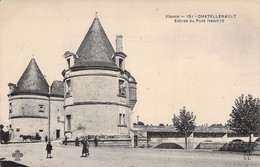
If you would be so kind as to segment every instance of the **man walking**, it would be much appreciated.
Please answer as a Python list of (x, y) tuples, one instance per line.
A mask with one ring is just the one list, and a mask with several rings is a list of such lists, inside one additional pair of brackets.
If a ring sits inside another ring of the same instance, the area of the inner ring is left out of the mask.
[(98, 140), (96, 135), (94, 141), (95, 147), (98, 147)]
[(80, 138), (76, 137), (75, 142), (75, 146), (79, 146), (79, 139)]
[(48, 136), (46, 134), (45, 139), (46, 144), (48, 140)]
[(67, 145), (67, 136), (65, 136), (64, 145)]

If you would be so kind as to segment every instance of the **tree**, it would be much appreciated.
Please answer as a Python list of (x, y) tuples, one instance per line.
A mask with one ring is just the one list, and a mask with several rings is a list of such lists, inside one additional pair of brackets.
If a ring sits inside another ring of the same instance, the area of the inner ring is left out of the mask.
[(139, 125), (145, 126), (144, 125), (144, 123), (140, 121), (136, 124)]
[(255, 133), (259, 132), (260, 130), (260, 100), (257, 98), (255, 98), (251, 95), (245, 96), (242, 94), (239, 98), (235, 100), (235, 104), (232, 108), (232, 112), (230, 115), (231, 118), (227, 121), (230, 126), (231, 130), (232, 130), (240, 134), (247, 136), (249, 136), (249, 154), (251, 150), (251, 136)]
[(4, 128), (3, 124), (0, 124), (0, 144), (2, 144), (2, 140), (4, 139), (4, 133), (3, 128)]
[(177, 117), (174, 113), (174, 116), (172, 120), (173, 122), (173, 126), (181, 133), (185, 136), (185, 149), (187, 149), (187, 136), (191, 134), (195, 127), (195, 122), (196, 116), (193, 115), (193, 112), (186, 111), (185, 107), (182, 108), (184, 109), (180, 109), (180, 112), (178, 116)]
[(166, 126), (162, 123), (160, 123), (159, 126)]

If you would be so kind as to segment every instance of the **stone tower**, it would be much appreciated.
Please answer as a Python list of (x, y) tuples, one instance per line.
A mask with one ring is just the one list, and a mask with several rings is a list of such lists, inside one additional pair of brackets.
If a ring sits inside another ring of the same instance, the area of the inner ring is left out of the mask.
[(136, 82), (134, 78), (125, 68), (125, 59), (127, 56), (123, 53), (122, 36), (118, 34), (116, 41), (116, 53), (107, 37), (98, 18), (96, 17), (93, 22), (80, 46), (75, 54), (68, 51), (64, 54), (64, 57), (67, 61), (68, 65), (68, 69), (64, 70), (63, 73), (65, 85), (65, 100), (64, 105), (65, 111), (65, 128), (66, 132), (70, 132), (78, 137), (86, 135), (96, 136), (119, 137), (130, 137), (130, 130), (132, 126), (131, 117), (136, 101)]
[(31, 59), (29, 64), (19, 80), (16, 86), (15, 84), (9, 83), (10, 92), (8, 96), (9, 96), (9, 118), (11, 122), (11, 130), (13, 128), (12, 139), (21, 137), (19, 135), (34, 135), (38, 133), (42, 136), (48, 135), (48, 129), (49, 107), (49, 86), (43, 75), (40, 70), (35, 60), (36, 59)]
[(52, 140), (64, 137), (64, 125), (60, 120), (64, 120), (64, 83), (61, 81), (54, 81), (51, 86), (49, 92), (49, 86), (45, 78), (39, 68), (35, 60), (36, 59), (32, 59), (19, 80), (17, 84), (9, 83), (10, 91), (8, 95), (9, 99), (9, 118), (11, 122), (12, 135), (11, 139), (15, 140), (19, 139), (20, 135), (28, 135), (35, 136), (37, 132), (43, 139), (47, 135)]

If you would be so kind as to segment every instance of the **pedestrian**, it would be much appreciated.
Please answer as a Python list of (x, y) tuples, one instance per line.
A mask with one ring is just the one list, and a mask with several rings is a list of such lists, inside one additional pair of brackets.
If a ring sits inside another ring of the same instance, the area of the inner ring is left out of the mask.
[(98, 147), (98, 140), (96, 136), (95, 137), (94, 141), (95, 147)]
[(46, 144), (48, 141), (48, 136), (46, 134), (45, 139)]
[(90, 144), (90, 135), (87, 140), (87, 152), (88, 156), (90, 153), (88, 152), (90, 152), (89, 148)]
[[(45, 158), (52, 158), (51, 155), (52, 146), (50, 140), (46, 147), (47, 153), (47, 157)], [(49, 157), (49, 155), (50, 155), (50, 156)]]
[(79, 139), (80, 138), (76, 137), (75, 142), (75, 146), (79, 146)]
[(87, 156), (89, 153), (88, 147), (88, 143), (87, 139), (86, 139), (82, 141), (83, 147), (82, 152), (82, 156), (80, 157), (87, 157)]
[(67, 136), (65, 136), (64, 145), (67, 145)]

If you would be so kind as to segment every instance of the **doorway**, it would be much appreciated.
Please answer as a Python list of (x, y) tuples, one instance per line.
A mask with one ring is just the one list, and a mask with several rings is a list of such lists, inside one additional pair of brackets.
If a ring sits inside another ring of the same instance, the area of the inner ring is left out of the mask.
[(134, 135), (134, 147), (137, 147), (138, 145), (138, 135)]
[(56, 130), (56, 139), (59, 139), (60, 137), (60, 130)]

